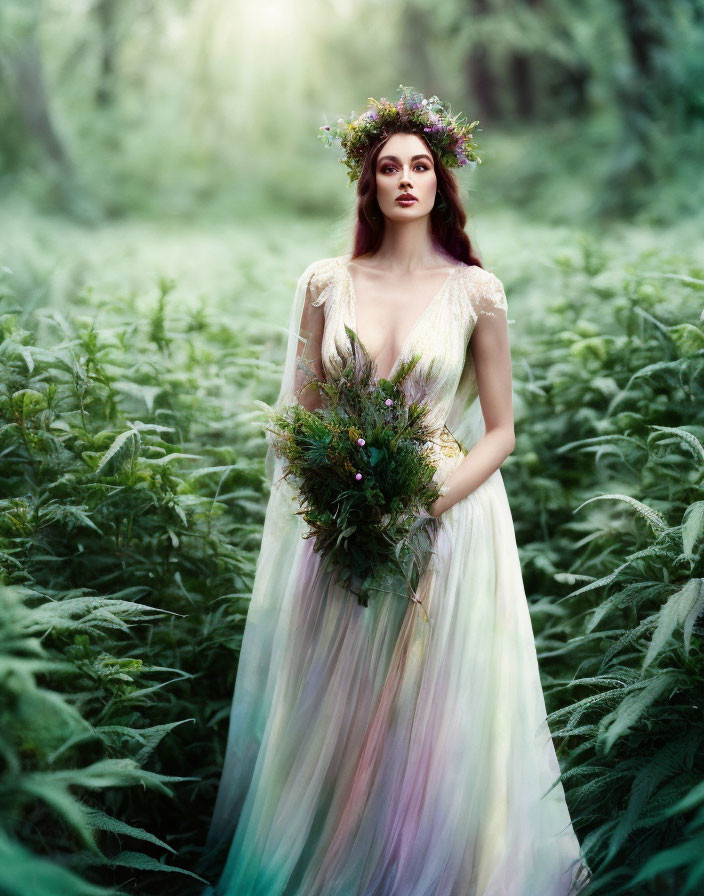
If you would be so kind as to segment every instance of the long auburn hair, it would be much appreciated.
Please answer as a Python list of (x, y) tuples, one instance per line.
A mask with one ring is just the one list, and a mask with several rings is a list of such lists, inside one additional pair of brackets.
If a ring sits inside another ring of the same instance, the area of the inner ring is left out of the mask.
[(357, 219), (355, 227), (352, 258), (377, 251), (381, 244), (384, 232), (385, 218), (379, 207), (376, 194), (376, 166), (381, 150), (393, 133), (414, 133), (421, 138), (426, 145), (433, 159), (437, 181), (437, 198), (430, 214), (431, 224), (431, 237), (435, 243), (456, 259), (469, 265), (483, 266), (472, 246), (469, 237), (465, 231), (466, 214), (460, 201), (456, 178), (449, 168), (442, 163), (437, 153), (422, 135), (400, 128), (377, 142), (366, 155), (357, 185)]

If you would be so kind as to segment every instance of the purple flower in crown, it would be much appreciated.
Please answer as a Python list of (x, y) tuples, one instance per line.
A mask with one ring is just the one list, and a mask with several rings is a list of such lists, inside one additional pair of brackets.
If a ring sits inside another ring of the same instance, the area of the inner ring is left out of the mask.
[[(440, 160), (447, 167), (463, 167), (470, 161), (476, 164), (481, 162), (477, 154), (472, 131), (479, 121), (467, 123), (458, 116), (452, 116), (448, 107), (435, 95), (427, 99), (419, 92), (410, 87), (399, 86), (401, 97), (395, 102), (391, 102), (384, 97), (379, 101), (369, 97), (370, 109), (357, 118), (354, 113), (346, 120), (339, 117), (337, 126), (320, 128), (319, 136), (327, 147), (339, 142), (346, 156), (340, 160), (348, 167), (350, 182), (359, 179), (366, 155), (378, 140), (400, 128), (422, 134), (437, 153)], [(459, 137), (465, 138), (463, 142), (458, 141)]]

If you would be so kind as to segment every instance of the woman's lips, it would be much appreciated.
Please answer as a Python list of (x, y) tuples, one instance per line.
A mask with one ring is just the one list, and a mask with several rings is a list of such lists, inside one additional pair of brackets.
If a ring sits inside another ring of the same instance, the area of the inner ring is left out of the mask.
[(414, 198), (401, 197), (396, 199), (396, 203), (403, 206), (409, 206), (418, 201)]

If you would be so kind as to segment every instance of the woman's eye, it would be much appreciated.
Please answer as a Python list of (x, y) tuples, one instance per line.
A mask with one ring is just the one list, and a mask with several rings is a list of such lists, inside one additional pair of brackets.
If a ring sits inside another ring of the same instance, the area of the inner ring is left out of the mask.
[[(382, 174), (392, 171), (396, 170), (395, 166), (389, 165), (384, 165), (380, 170)], [(424, 163), (418, 163), (413, 167), (417, 168), (420, 167), (424, 170), (428, 170), (428, 166)]]

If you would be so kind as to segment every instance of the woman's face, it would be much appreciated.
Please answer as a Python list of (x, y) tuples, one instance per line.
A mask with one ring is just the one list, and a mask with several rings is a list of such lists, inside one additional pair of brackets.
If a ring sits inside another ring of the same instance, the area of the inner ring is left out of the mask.
[[(400, 221), (420, 218), (430, 213), (435, 203), (437, 187), (437, 180), (432, 157), (425, 142), (416, 134), (399, 133), (391, 136), (380, 151), (376, 164), (376, 180), (377, 200), (381, 211), (387, 218)], [(405, 205), (399, 202), (397, 198), (407, 193), (411, 194), (416, 200)]]

